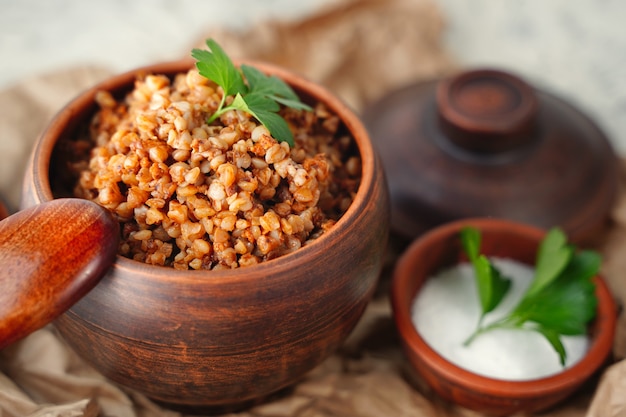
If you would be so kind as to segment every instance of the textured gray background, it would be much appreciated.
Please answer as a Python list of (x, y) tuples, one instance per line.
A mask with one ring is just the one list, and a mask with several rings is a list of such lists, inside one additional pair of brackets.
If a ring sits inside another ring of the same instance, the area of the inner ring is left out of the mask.
[[(446, 46), (459, 62), (467, 67), (494, 66), (512, 71), (540, 87), (573, 101), (579, 108), (593, 117), (610, 137), (619, 153), (626, 154), (626, 28), (626, 2), (621, 0), (434, 0), (439, 4), (448, 22), (444, 40)], [(239, 29), (268, 17), (290, 19), (305, 16), (322, 5), (331, 4), (333, 0), (169, 0), (110, 0), (104, 1), (82, 0), (0, 0), (0, 90), (26, 77), (77, 65), (93, 64), (119, 71), (160, 60), (176, 59), (212, 25), (227, 25)]]

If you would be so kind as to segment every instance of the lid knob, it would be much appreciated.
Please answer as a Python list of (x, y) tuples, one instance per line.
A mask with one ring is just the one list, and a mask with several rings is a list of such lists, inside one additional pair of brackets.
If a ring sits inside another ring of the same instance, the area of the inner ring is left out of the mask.
[(523, 81), (511, 74), (496, 70), (484, 69), (466, 72), (439, 83), (436, 93), (437, 107), (441, 129), (448, 139), (458, 146), (466, 150), (483, 153), (495, 153), (515, 149), (528, 142), (532, 136), (537, 108), (537, 101), (533, 89)]

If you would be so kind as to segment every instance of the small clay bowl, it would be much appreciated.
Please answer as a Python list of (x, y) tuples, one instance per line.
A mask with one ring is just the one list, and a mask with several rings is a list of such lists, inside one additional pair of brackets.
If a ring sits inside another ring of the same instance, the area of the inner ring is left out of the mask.
[(605, 364), (611, 353), (616, 323), (616, 306), (608, 287), (600, 276), (594, 277), (598, 302), (597, 315), (590, 327), (591, 340), (589, 350), (581, 360), (559, 373), (543, 378), (519, 381), (510, 381), (482, 376), (464, 369), (445, 359), (427, 344), (413, 324), (411, 316), (411, 307), (416, 295), (426, 280), (443, 268), (452, 266), (466, 259), (459, 238), (459, 231), (466, 226), (476, 227), (482, 234), (481, 250), (484, 255), (511, 259), (530, 265), (534, 265), (538, 245), (545, 234), (544, 230), (525, 224), (492, 218), (476, 218), (461, 220), (438, 226), (415, 240), (400, 258), (394, 271), (391, 290), (391, 300), (395, 323), (406, 355), (413, 368), (439, 396), (458, 405), (490, 415), (501, 416), (522, 412), (535, 412), (547, 409), (564, 400)]
[[(333, 228), (318, 239), (295, 252), (257, 265), (224, 271), (179, 271), (172, 268), (148, 265), (119, 256), (108, 273), (94, 289), (54, 323), (70, 346), (91, 365), (111, 380), (173, 407), (227, 410), (251, 404), (297, 381), (336, 350), (355, 326), (372, 296), (381, 270), (389, 225), (389, 199), (381, 163), (361, 122), (349, 108), (325, 89), (299, 76), (271, 65), (251, 63), (263, 72), (283, 78), (307, 103), (321, 101), (340, 118), (346, 130), (354, 137), (362, 162), (362, 182), (351, 206)], [(96, 111), (94, 96), (98, 90), (108, 90), (118, 97), (131, 89), (137, 74), (145, 72), (172, 75), (189, 70), (192, 63), (188, 60), (146, 67), (113, 77), (83, 93), (65, 107), (52, 121), (36, 144), (25, 178), (22, 208), (57, 197), (67, 173), (57, 157), (59, 139), (75, 136)]]

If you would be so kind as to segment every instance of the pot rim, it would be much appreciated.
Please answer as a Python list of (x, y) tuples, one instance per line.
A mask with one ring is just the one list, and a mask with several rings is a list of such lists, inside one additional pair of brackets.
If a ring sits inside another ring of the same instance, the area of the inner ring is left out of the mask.
[[(330, 230), (297, 250), (274, 259), (254, 265), (227, 270), (192, 271), (142, 263), (118, 255), (112, 267), (132, 271), (146, 273), (153, 279), (169, 281), (207, 284), (234, 283), (258, 279), (259, 275), (268, 276), (263, 273), (274, 271), (277, 265), (281, 265), (281, 269), (292, 269), (303, 262), (303, 258), (314, 259), (321, 252), (329, 249), (324, 247), (328, 241), (350, 232), (354, 225), (358, 224), (371, 195), (375, 190), (377, 180), (375, 173), (382, 171), (382, 166), (374, 151), (373, 145), (368, 132), (355, 112), (341, 99), (325, 87), (295, 72), (267, 62), (252, 60), (234, 60), (235, 65), (250, 64), (267, 74), (275, 75), (284, 80), (297, 92), (304, 92), (316, 101), (323, 102), (329, 110), (338, 116), (352, 137), (358, 149), (361, 160), (361, 182), (352, 202), (349, 207)], [(53, 149), (58, 139), (73, 121), (76, 116), (80, 116), (85, 110), (95, 105), (95, 94), (102, 90), (129, 91), (137, 75), (143, 73), (151, 73), (172, 75), (191, 69), (195, 61), (186, 58), (181, 60), (161, 62), (143, 66), (111, 76), (82, 92), (64, 106), (51, 120), (39, 138), (31, 154), (32, 177), (26, 180), (32, 182), (32, 191), (36, 203), (53, 199), (48, 173)]]
[(484, 231), (506, 229), (510, 232), (521, 235), (539, 242), (546, 232), (538, 227), (504, 219), (492, 218), (469, 218), (454, 221), (432, 229), (415, 240), (403, 254), (397, 264), (392, 278), (391, 299), (394, 320), (400, 334), (404, 348), (424, 362), (429, 371), (446, 380), (458, 388), (496, 398), (507, 398), (528, 399), (547, 396), (571, 390), (581, 384), (600, 368), (611, 352), (616, 324), (616, 305), (608, 287), (601, 275), (594, 277), (598, 302), (597, 312), (593, 322), (596, 327), (588, 351), (578, 362), (558, 373), (549, 376), (525, 380), (510, 380), (494, 378), (477, 374), (448, 361), (426, 343), (414, 326), (411, 318), (410, 307), (405, 301), (412, 270), (412, 266), (419, 257), (418, 253), (430, 246), (433, 241), (440, 241), (457, 233), (464, 226), (471, 225)]

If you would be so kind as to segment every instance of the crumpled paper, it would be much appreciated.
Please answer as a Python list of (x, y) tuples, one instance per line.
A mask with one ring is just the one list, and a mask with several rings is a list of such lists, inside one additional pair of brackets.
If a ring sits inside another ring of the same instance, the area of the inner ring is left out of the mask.
[(0, 165), (0, 197), (10, 213), (17, 210), (21, 193), (20, 183), (26, 163), (34, 142), (50, 120), (61, 108), (81, 91), (103, 79), (111, 73), (104, 68), (90, 67), (81, 67), (31, 78), (25, 80), (7, 90), (0, 92), (0, 107), (2, 111), (0, 117), (0, 154), (2, 158)]
[[(234, 57), (258, 59), (281, 64), (327, 86), (358, 111), (387, 92), (419, 80), (435, 78), (454, 70), (454, 63), (441, 47), (440, 37), (445, 23), (434, 1), (428, 0), (343, 0), (307, 19), (295, 22), (262, 22), (245, 32), (214, 28), (190, 47), (202, 46), (205, 38), (213, 37)], [(298, 383), (266, 403), (228, 416), (235, 417), (337, 417), (412, 416), (435, 417), (483, 417), (478, 413), (447, 403), (433, 394), (409, 365), (400, 348), (387, 297), (390, 273), (403, 245), (392, 240), (377, 293), (354, 332), (338, 352), (308, 374)], [(181, 417), (181, 413), (160, 407), (133, 390), (116, 386), (90, 367), (63, 343), (51, 325), (0, 351), (0, 417), (44, 416), (53, 417)], [(17, 210), (21, 190), (14, 185), (20, 182), (28, 155), (37, 136), (56, 112), (77, 93), (110, 75), (107, 68), (75, 68), (26, 80), (0, 95), (0, 156), (0, 193), (11, 211)], [(542, 415), (549, 417), (614, 417), (626, 415), (626, 361), (626, 324), (622, 316), (615, 346), (615, 363), (564, 403)], [(626, 300), (626, 283), (621, 282), (626, 260), (621, 253), (626, 245), (626, 193), (622, 192), (613, 214), (614, 224), (600, 246), (605, 258), (604, 273), (618, 301)], [(181, 57), (188, 56), (188, 51), (181, 51)], [(626, 185), (626, 163), (623, 178)]]

